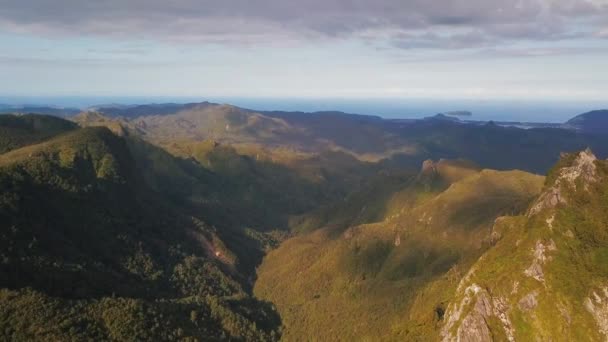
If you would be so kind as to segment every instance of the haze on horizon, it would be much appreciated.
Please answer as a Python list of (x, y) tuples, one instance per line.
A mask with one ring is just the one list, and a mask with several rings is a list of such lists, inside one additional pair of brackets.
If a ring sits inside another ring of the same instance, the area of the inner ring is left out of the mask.
[(557, 100), (586, 101), (603, 100), (608, 90), (608, 0), (520, 0), (507, 3), (498, 0), (404, 1), (393, 0), (361, 1), (316, 0), (296, 1), (263, 0), (254, 2), (237, 0), (220, 1), (85, 1), (0, 0), (0, 75), (3, 80), (0, 90), (2, 96), (158, 96), (334, 98), (419, 98)]

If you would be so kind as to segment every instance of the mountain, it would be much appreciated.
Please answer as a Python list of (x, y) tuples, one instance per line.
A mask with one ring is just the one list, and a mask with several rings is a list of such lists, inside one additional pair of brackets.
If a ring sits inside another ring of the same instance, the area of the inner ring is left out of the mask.
[(489, 248), (492, 240), (491, 229), (498, 216), (522, 212), (540, 192), (544, 178), (520, 171), (506, 171), (480, 170), (460, 162), (443, 161), (436, 163), (428, 161), (419, 175), (404, 180), (404, 184), (388, 197), (380, 218), (347, 226), (328, 225), (285, 241), (279, 248), (270, 252), (259, 269), (255, 290), (256, 295), (275, 304), (283, 320), (285, 340), (297, 339), (302, 336), (315, 340), (365, 339), (396, 340), (437, 339), (443, 311), (458, 280), (473, 262)]
[(498, 220), (493, 229), (497, 242), (471, 268), (459, 284), (454, 299), (447, 308), (442, 334), (444, 340), (474, 340), (478, 341), (503, 340), (606, 340), (608, 335), (606, 314), (608, 310), (606, 247), (608, 242), (606, 200), (608, 180), (608, 162), (598, 159), (588, 150), (580, 153), (565, 155), (548, 176), (543, 191), (524, 214)]
[(90, 111), (99, 112), (112, 117), (134, 118), (139, 116), (160, 115), (164, 115), (173, 114), (180, 111), (196, 108), (203, 108), (214, 104), (207, 102), (201, 103), (192, 103), (184, 104), (168, 103), (156, 104), (134, 105), (120, 105), (112, 104), (93, 106), (87, 109)]
[(454, 116), (453, 114), (447, 113), (439, 113), (433, 116), (424, 118), (424, 120), (442, 120), (446, 121), (459, 122), (460, 120), (457, 116), (459, 115), (458, 114)]
[(78, 128), (74, 123), (52, 116), (26, 114), (17, 116), (13, 115), (0, 115), (0, 154), (10, 150), (30, 144), (42, 141), (55, 135)]
[[(280, 335), (280, 319), (270, 305), (256, 300), (249, 295), (248, 274), (242, 273), (238, 255), (227, 246), (247, 243), (250, 250), (258, 250), (257, 242), (240, 230), (219, 233), (218, 228), (205, 222), (205, 218), (182, 208), (174, 201), (151, 187), (143, 173), (142, 152), (134, 149), (126, 139), (115, 135), (105, 127), (77, 128), (65, 120), (64, 126), (74, 128), (52, 136), (46, 129), (47, 139), (18, 147), (0, 155), (0, 247), (0, 324), (2, 340), (61, 340), (102, 339), (126, 340), (221, 339), (274, 340)], [(24, 117), (2, 117), (5, 129), (20, 128), (28, 138), (32, 127), (22, 124)], [(46, 117), (29, 116), (25, 122), (46, 122)], [(257, 233), (258, 238), (271, 239), (263, 233)], [(157, 172), (147, 169), (147, 175)]]
[[(539, 128), (523, 129), (515, 127), (504, 127), (490, 123), (485, 124), (462, 122), (456, 118), (442, 115), (425, 120), (389, 120), (378, 117), (331, 112), (306, 113), (294, 112), (259, 112), (228, 105), (220, 105), (204, 102), (199, 104), (173, 105), (175, 104), (111, 108), (99, 108), (100, 114), (107, 116), (111, 119), (120, 120), (148, 141), (171, 151), (174, 145), (211, 140), (231, 145), (241, 152), (254, 146), (270, 151), (287, 148), (296, 153), (314, 154), (326, 151), (341, 152), (366, 162), (384, 161), (399, 168), (416, 169), (425, 159), (467, 159), (485, 167), (501, 170), (518, 169), (538, 173), (545, 173), (558, 161), (560, 152), (571, 152), (591, 147), (599, 156), (608, 156), (608, 137), (558, 128)], [(119, 119), (112, 116), (117, 112), (122, 113)]]
[(82, 111), (77, 108), (62, 107), (58, 107), (39, 105), (22, 105), (18, 106), (12, 105), (0, 104), (0, 114), (12, 114), (16, 113), (27, 114), (34, 113), (38, 114), (51, 115), (63, 117), (72, 116), (77, 114)]
[(575, 129), (579, 131), (591, 134), (598, 134), (605, 135), (608, 130), (608, 110), (594, 110), (577, 116), (567, 121), (566, 125)]
[(605, 340), (607, 329), (605, 250), (607, 162), (594, 156), (608, 156), (608, 136), (570, 128), (521, 128), (432, 117), (425, 120), (393, 120), (335, 112), (259, 112), (226, 105), (197, 103), (185, 105), (103, 106), (70, 117), (70, 121), (47, 115), (0, 115), (0, 340), (386, 340)]

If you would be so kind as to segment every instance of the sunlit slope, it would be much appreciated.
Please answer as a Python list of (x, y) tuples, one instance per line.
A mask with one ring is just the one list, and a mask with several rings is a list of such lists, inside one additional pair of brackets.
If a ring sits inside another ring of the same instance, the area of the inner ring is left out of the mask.
[[(422, 338), (439, 338), (439, 313), (451, 296), (461, 275), (490, 244), (491, 231), (494, 221), (498, 216), (522, 211), (541, 190), (543, 177), (519, 171), (502, 172), (459, 167), (461, 177), (455, 175), (455, 165), (450, 166), (444, 161), (436, 164), (428, 163), (416, 180), (410, 182), (386, 203), (394, 208), (381, 222), (355, 226), (338, 233), (330, 227), (287, 240), (277, 250), (270, 252), (259, 269), (255, 292), (259, 297), (273, 302), (277, 307), (285, 325), (284, 336), (285, 340), (297, 340), (306, 335), (313, 339), (328, 340), (376, 339), (395, 340)], [(441, 177), (442, 169), (452, 176)], [(406, 193), (399, 202), (399, 193)], [(403, 205), (397, 210), (396, 202)]]
[(607, 267), (608, 223), (608, 164), (602, 160), (597, 160), (589, 150), (575, 154), (565, 155), (549, 175), (542, 193), (525, 214), (518, 216), (505, 218), (496, 224), (493, 230), (497, 242), (474, 265), (467, 276), (460, 282), (456, 296), (451, 302), (446, 313), (443, 334), (445, 340), (467, 339), (482, 340), (498, 339), (503, 340), (604, 341), (608, 335), (608, 271)]
[(361, 187), (356, 189), (340, 200), (329, 205), (303, 215), (292, 218), (290, 225), (293, 230), (300, 232), (315, 230), (321, 228), (330, 228), (333, 232), (341, 231), (353, 225), (383, 221), (390, 217), (394, 217), (426, 198), (446, 189), (451, 183), (480, 171), (475, 164), (462, 160), (441, 160), (437, 162), (428, 160), (423, 163), (422, 169), (418, 172), (402, 170), (382, 170), (369, 176)]

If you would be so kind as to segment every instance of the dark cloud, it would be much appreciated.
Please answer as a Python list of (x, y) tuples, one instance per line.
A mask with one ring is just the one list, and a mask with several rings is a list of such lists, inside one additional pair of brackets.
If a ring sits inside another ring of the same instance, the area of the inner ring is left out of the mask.
[(350, 0), (302, 0), (298, 1), (278, 0), (96, 0), (0, 0), (0, 30), (48, 35), (91, 35), (121, 38), (141, 38), (185, 42), (229, 44), (234, 43), (277, 43), (316, 39), (359, 38), (384, 40), (390, 46), (405, 48), (461, 48), (497, 45), (510, 41), (531, 40), (535, 41), (601, 37), (605, 35), (605, 20), (608, 16), (608, 0)]

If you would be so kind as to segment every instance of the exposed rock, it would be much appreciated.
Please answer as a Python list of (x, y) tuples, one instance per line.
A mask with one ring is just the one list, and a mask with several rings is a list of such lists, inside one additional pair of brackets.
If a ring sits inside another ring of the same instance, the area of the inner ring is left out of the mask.
[(560, 204), (565, 204), (566, 200), (562, 197), (560, 187), (552, 187), (539, 196), (539, 197), (534, 205), (530, 210), (528, 216), (531, 216), (536, 214), (542, 210), (546, 208), (552, 208)]
[(551, 259), (551, 257), (546, 255), (546, 251), (553, 251), (557, 249), (555, 244), (553, 240), (550, 240), (547, 244), (543, 244), (540, 240), (537, 240), (535, 248), (533, 250), (533, 254), (534, 258), (532, 263), (524, 272), (524, 274), (537, 280), (544, 283), (544, 275), (542, 265)]
[(564, 319), (568, 325), (570, 325), (572, 321), (572, 319), (569, 311), (563, 303), (559, 303), (558, 306), (558, 310), (559, 310), (561, 315)]
[(426, 159), (422, 164), (421, 173), (426, 174), (437, 171), (437, 167), (436, 163), (432, 160), (430, 159)]
[(551, 215), (548, 219), (547, 217), (546, 222), (550, 230), (554, 229), (553, 228), (553, 223), (555, 219), (555, 214)]
[(493, 314), (498, 317), (501, 322), (508, 341), (514, 341), (514, 331), (512, 323), (508, 317), (509, 307), (505, 298), (501, 297), (493, 298)]
[(564, 167), (559, 170), (559, 174), (553, 185), (540, 196), (530, 210), (528, 216), (534, 215), (546, 208), (552, 208), (561, 203), (567, 202), (563, 196), (560, 188), (564, 184), (576, 185), (575, 180), (582, 178), (585, 190), (588, 190), (588, 184), (597, 180), (595, 162), (597, 159), (591, 150), (587, 149), (578, 154), (572, 165), (568, 167)]
[(491, 235), (490, 233), (490, 238), (489, 240), (490, 244), (494, 245), (495, 244), (502, 238), (502, 234), (501, 233), (496, 231), (492, 231)]
[[(475, 284), (473, 284), (465, 289), (464, 297), (458, 305), (448, 312), (448, 318), (442, 332), (443, 341), (493, 341), (492, 334), (487, 322), (491, 316), (497, 317), (501, 322), (506, 336), (509, 341), (514, 341), (514, 331), (508, 315), (509, 308), (506, 299), (500, 297), (496, 298), (492, 298), (487, 291)], [(472, 309), (462, 320), (456, 331), (456, 336), (452, 335), (451, 330), (459, 320), (464, 310), (475, 299), (475, 303)]]
[[(457, 332), (457, 341), (468, 342), (489, 342), (493, 340), (490, 330), (485, 320), (485, 312), (480, 312), (478, 307), (483, 306), (483, 309), (486, 309), (485, 304), (487, 298), (484, 296), (479, 298), (475, 306), (475, 309), (464, 318)], [(484, 304), (478, 305), (483, 302)]]
[(504, 216), (500, 216), (495, 219), (489, 239), (490, 244), (494, 245), (495, 244), (502, 238), (502, 234), (497, 228), (502, 221), (507, 218)]
[[(446, 313), (446, 322), (442, 330), (441, 334), (443, 338), (443, 341), (451, 341), (456, 339), (451, 334), (451, 330), (460, 319), (464, 308), (470, 304), (474, 297), (482, 289), (476, 284), (472, 284), (464, 290), (464, 294), (462, 299), (460, 303), (456, 303), (450, 304)], [(463, 279), (459, 285), (457, 292), (459, 292), (464, 280), (468, 278), (472, 274), (471, 270)], [(471, 326), (473, 322), (469, 322)]]
[(523, 311), (528, 311), (532, 310), (536, 308), (538, 304), (537, 295), (538, 297), (538, 291), (534, 290), (522, 298), (518, 303), (518, 307)]
[(519, 283), (520, 285), (519, 280), (518, 282), (517, 280), (513, 282), (513, 287), (511, 293), (512, 294), (517, 294), (517, 293), (519, 289)]
[(594, 318), (598, 326), (600, 332), (608, 338), (608, 288), (604, 287), (603, 290), (603, 296), (598, 294), (595, 290), (592, 294), (593, 299), (589, 297), (585, 300), (584, 304), (585, 308), (589, 311)]

